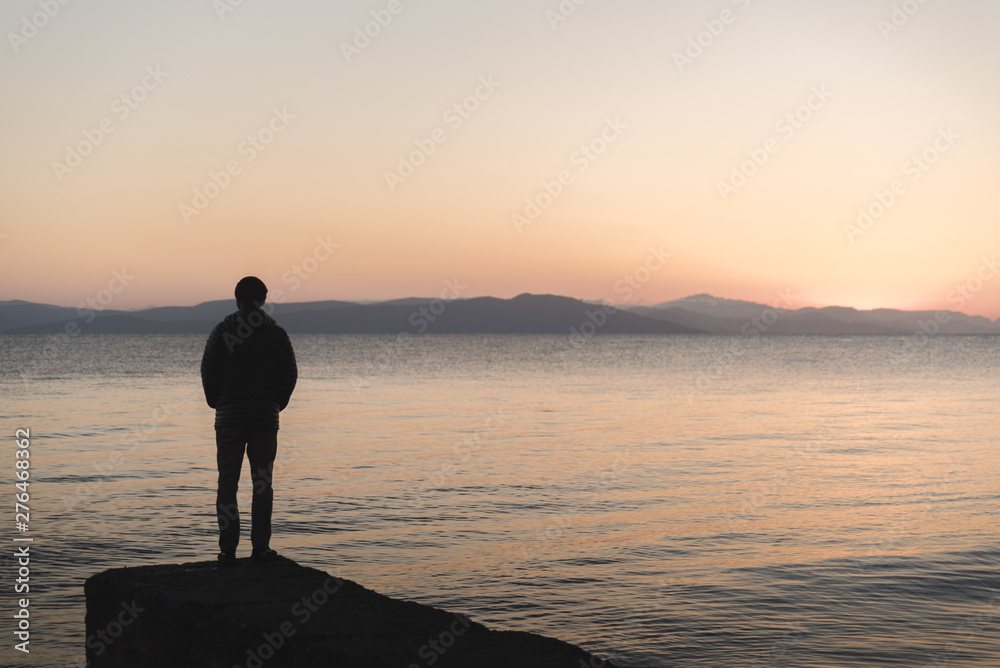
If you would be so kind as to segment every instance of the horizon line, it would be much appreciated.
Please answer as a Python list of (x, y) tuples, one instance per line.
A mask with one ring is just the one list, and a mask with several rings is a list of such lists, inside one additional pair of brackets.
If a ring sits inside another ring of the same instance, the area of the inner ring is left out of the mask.
[[(760, 302), (716, 296), (709, 293), (696, 293), (683, 297), (650, 304), (641, 302), (617, 302), (605, 299), (591, 299), (551, 293), (522, 292), (512, 297), (498, 297), (491, 295), (449, 298), (412, 296), (373, 300), (358, 300), (338, 298), (316, 299), (305, 301), (269, 301), (265, 300), (265, 304), (285, 305), (317, 303), (331, 301), (342, 302), (360, 305), (370, 305), (410, 300), (454, 302), (488, 298), (506, 301), (527, 295), (532, 296), (566, 298), (588, 303), (611, 305), (621, 308), (638, 307), (661, 308), (665, 305), (701, 297), (756, 306), (781, 311), (796, 311), (809, 308), (818, 310), (829, 309), (847, 309), (862, 313), (869, 313), (877, 311), (896, 311), (904, 313), (920, 313), (937, 312), (958, 313), (970, 318), (982, 318), (993, 323), (1000, 321), (1000, 317), (993, 318), (983, 315), (970, 314), (963, 311), (941, 308), (906, 309), (893, 307), (880, 307), (865, 309), (840, 304), (816, 305), (807, 305), (796, 308), (779, 307)], [(192, 308), (206, 304), (217, 302), (231, 301), (235, 303), (235, 296), (225, 298), (204, 300), (193, 304), (179, 304), (157, 305), (121, 309), (109, 308), (91, 308), (96, 311), (116, 311), (124, 313), (135, 313), (162, 308)], [(42, 306), (49, 306), (58, 308), (79, 309), (84, 307), (72, 306), (14, 298), (0, 300), (0, 304), (17, 302)]]

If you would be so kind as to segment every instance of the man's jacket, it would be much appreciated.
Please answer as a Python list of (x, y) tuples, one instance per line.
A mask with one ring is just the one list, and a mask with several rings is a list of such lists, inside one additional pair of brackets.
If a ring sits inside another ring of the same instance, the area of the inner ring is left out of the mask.
[(207, 341), (201, 365), (201, 376), (206, 399), (209, 406), (216, 409), (215, 427), (244, 427), (256, 429), (279, 429), (279, 412), (287, 406), (297, 380), (297, 368), (294, 353), (287, 333), (269, 316), (261, 310), (251, 307), (229, 315), (213, 329)]

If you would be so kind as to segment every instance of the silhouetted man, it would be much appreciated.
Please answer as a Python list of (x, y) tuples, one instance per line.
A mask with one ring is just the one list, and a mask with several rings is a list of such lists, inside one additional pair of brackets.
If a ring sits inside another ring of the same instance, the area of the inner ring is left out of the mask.
[(270, 547), (272, 506), (273, 502), (272, 475), (276, 453), (280, 411), (287, 406), (297, 379), (296, 361), (288, 334), (261, 308), (266, 300), (267, 288), (259, 278), (249, 276), (240, 280), (234, 289), (238, 311), (228, 316), (214, 328), (208, 338), (201, 365), (202, 382), (208, 406), (216, 409), (215, 423), (219, 477), (216, 505), (220, 534), (218, 560), (224, 565), (234, 564), (236, 550), (240, 537), (240, 521), (237, 503), (237, 490), (245, 450), (250, 463), (253, 488), (252, 502), (251, 561), (268, 561), (278, 556)]

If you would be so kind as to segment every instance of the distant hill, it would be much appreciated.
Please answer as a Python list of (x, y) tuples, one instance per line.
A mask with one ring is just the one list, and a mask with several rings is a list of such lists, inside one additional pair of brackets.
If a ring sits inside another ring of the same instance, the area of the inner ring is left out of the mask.
[[(609, 315), (601, 305), (563, 296), (523, 294), (511, 299), (486, 297), (445, 301), (423, 298), (408, 298), (372, 303), (328, 301), (275, 304), (273, 315), (290, 333), (349, 333), (358, 334), (435, 333), (448, 334), (459, 333), (566, 334), (570, 333), (635, 334), (893, 335), (909, 335), (922, 331), (941, 334), (1000, 334), (1000, 322), (956, 312), (877, 310), (863, 311), (845, 307), (805, 308), (790, 310), (775, 309), (763, 304), (698, 295), (653, 306), (627, 306)], [(19, 301), (0, 302), (0, 333), (57, 333), (74, 321), (83, 333), (205, 333), (236, 308), (232, 299), (204, 303), (189, 307), (163, 307), (132, 311), (105, 310), (93, 315), (76, 309)]]
[(892, 309), (880, 309), (863, 311), (848, 307), (807, 307), (799, 309), (776, 309), (764, 304), (718, 298), (708, 295), (697, 295), (653, 306), (631, 307), (632, 312), (654, 319), (663, 319), (710, 333), (723, 334), (759, 333), (769, 335), (909, 335), (921, 331), (931, 334), (1000, 334), (1000, 320), (993, 322), (986, 318), (952, 311), (904, 311)]
[[(601, 306), (568, 297), (524, 294), (509, 300), (487, 297), (443, 302), (439, 300), (412, 298), (369, 304), (346, 302), (315, 302), (275, 305), (273, 315), (289, 333), (317, 333), (396, 334), (401, 332), (418, 333), (465, 333), (568, 334), (575, 330), (587, 333), (631, 333), (654, 334), (697, 333), (701, 331), (662, 317), (651, 318), (624, 310), (607, 314)], [(0, 333), (22, 333), (49, 334), (63, 331), (68, 322), (76, 322), (82, 332), (143, 334), (164, 333), (207, 333), (225, 316), (235, 311), (235, 301), (228, 300), (187, 307), (155, 308), (137, 311), (101, 311), (88, 322), (89, 314), (71, 309), (34, 304), (28, 309), (25, 302), (0, 302)]]
[(657, 305), (651, 308), (660, 310), (676, 308), (693, 313), (719, 318), (747, 320), (760, 314), (765, 307), (759, 303), (715, 297), (708, 294), (699, 294)]
[(77, 309), (29, 302), (18, 300), (0, 301), (0, 332), (46, 323), (71, 320), (78, 317)]

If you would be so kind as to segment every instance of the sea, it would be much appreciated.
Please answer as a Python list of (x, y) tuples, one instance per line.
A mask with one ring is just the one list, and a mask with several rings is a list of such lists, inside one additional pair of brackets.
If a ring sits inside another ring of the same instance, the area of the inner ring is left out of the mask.
[[(848, 666), (999, 667), (1000, 648), (1000, 338), (991, 336), (914, 337), (572, 336), (568, 335), (292, 335), (300, 377), (279, 432), (272, 545), (280, 554), (382, 593), (468, 615), (491, 628), (535, 632), (576, 644), (623, 668), (765, 666), (836, 668)], [(0, 474), (7, 498), (0, 556), (0, 665), (57, 668), (85, 666), (85, 579), (110, 568), (213, 560), (216, 555), (214, 412), (206, 405), (198, 373), (205, 335), (0, 335), (0, 430), (7, 438)], [(15, 524), (17, 430), (29, 432), (30, 519), (24, 532)], [(20, 596), (30, 598), (30, 654), (17, 651), (13, 612)], [(19, 572), (15, 549), (30, 546), (30, 595), (14, 594)], [(251, 487), (246, 464), (238, 498), (248, 518)], [(249, 527), (245, 525), (238, 557), (249, 555)], [(426, 665), (415, 647), (412, 664)]]

